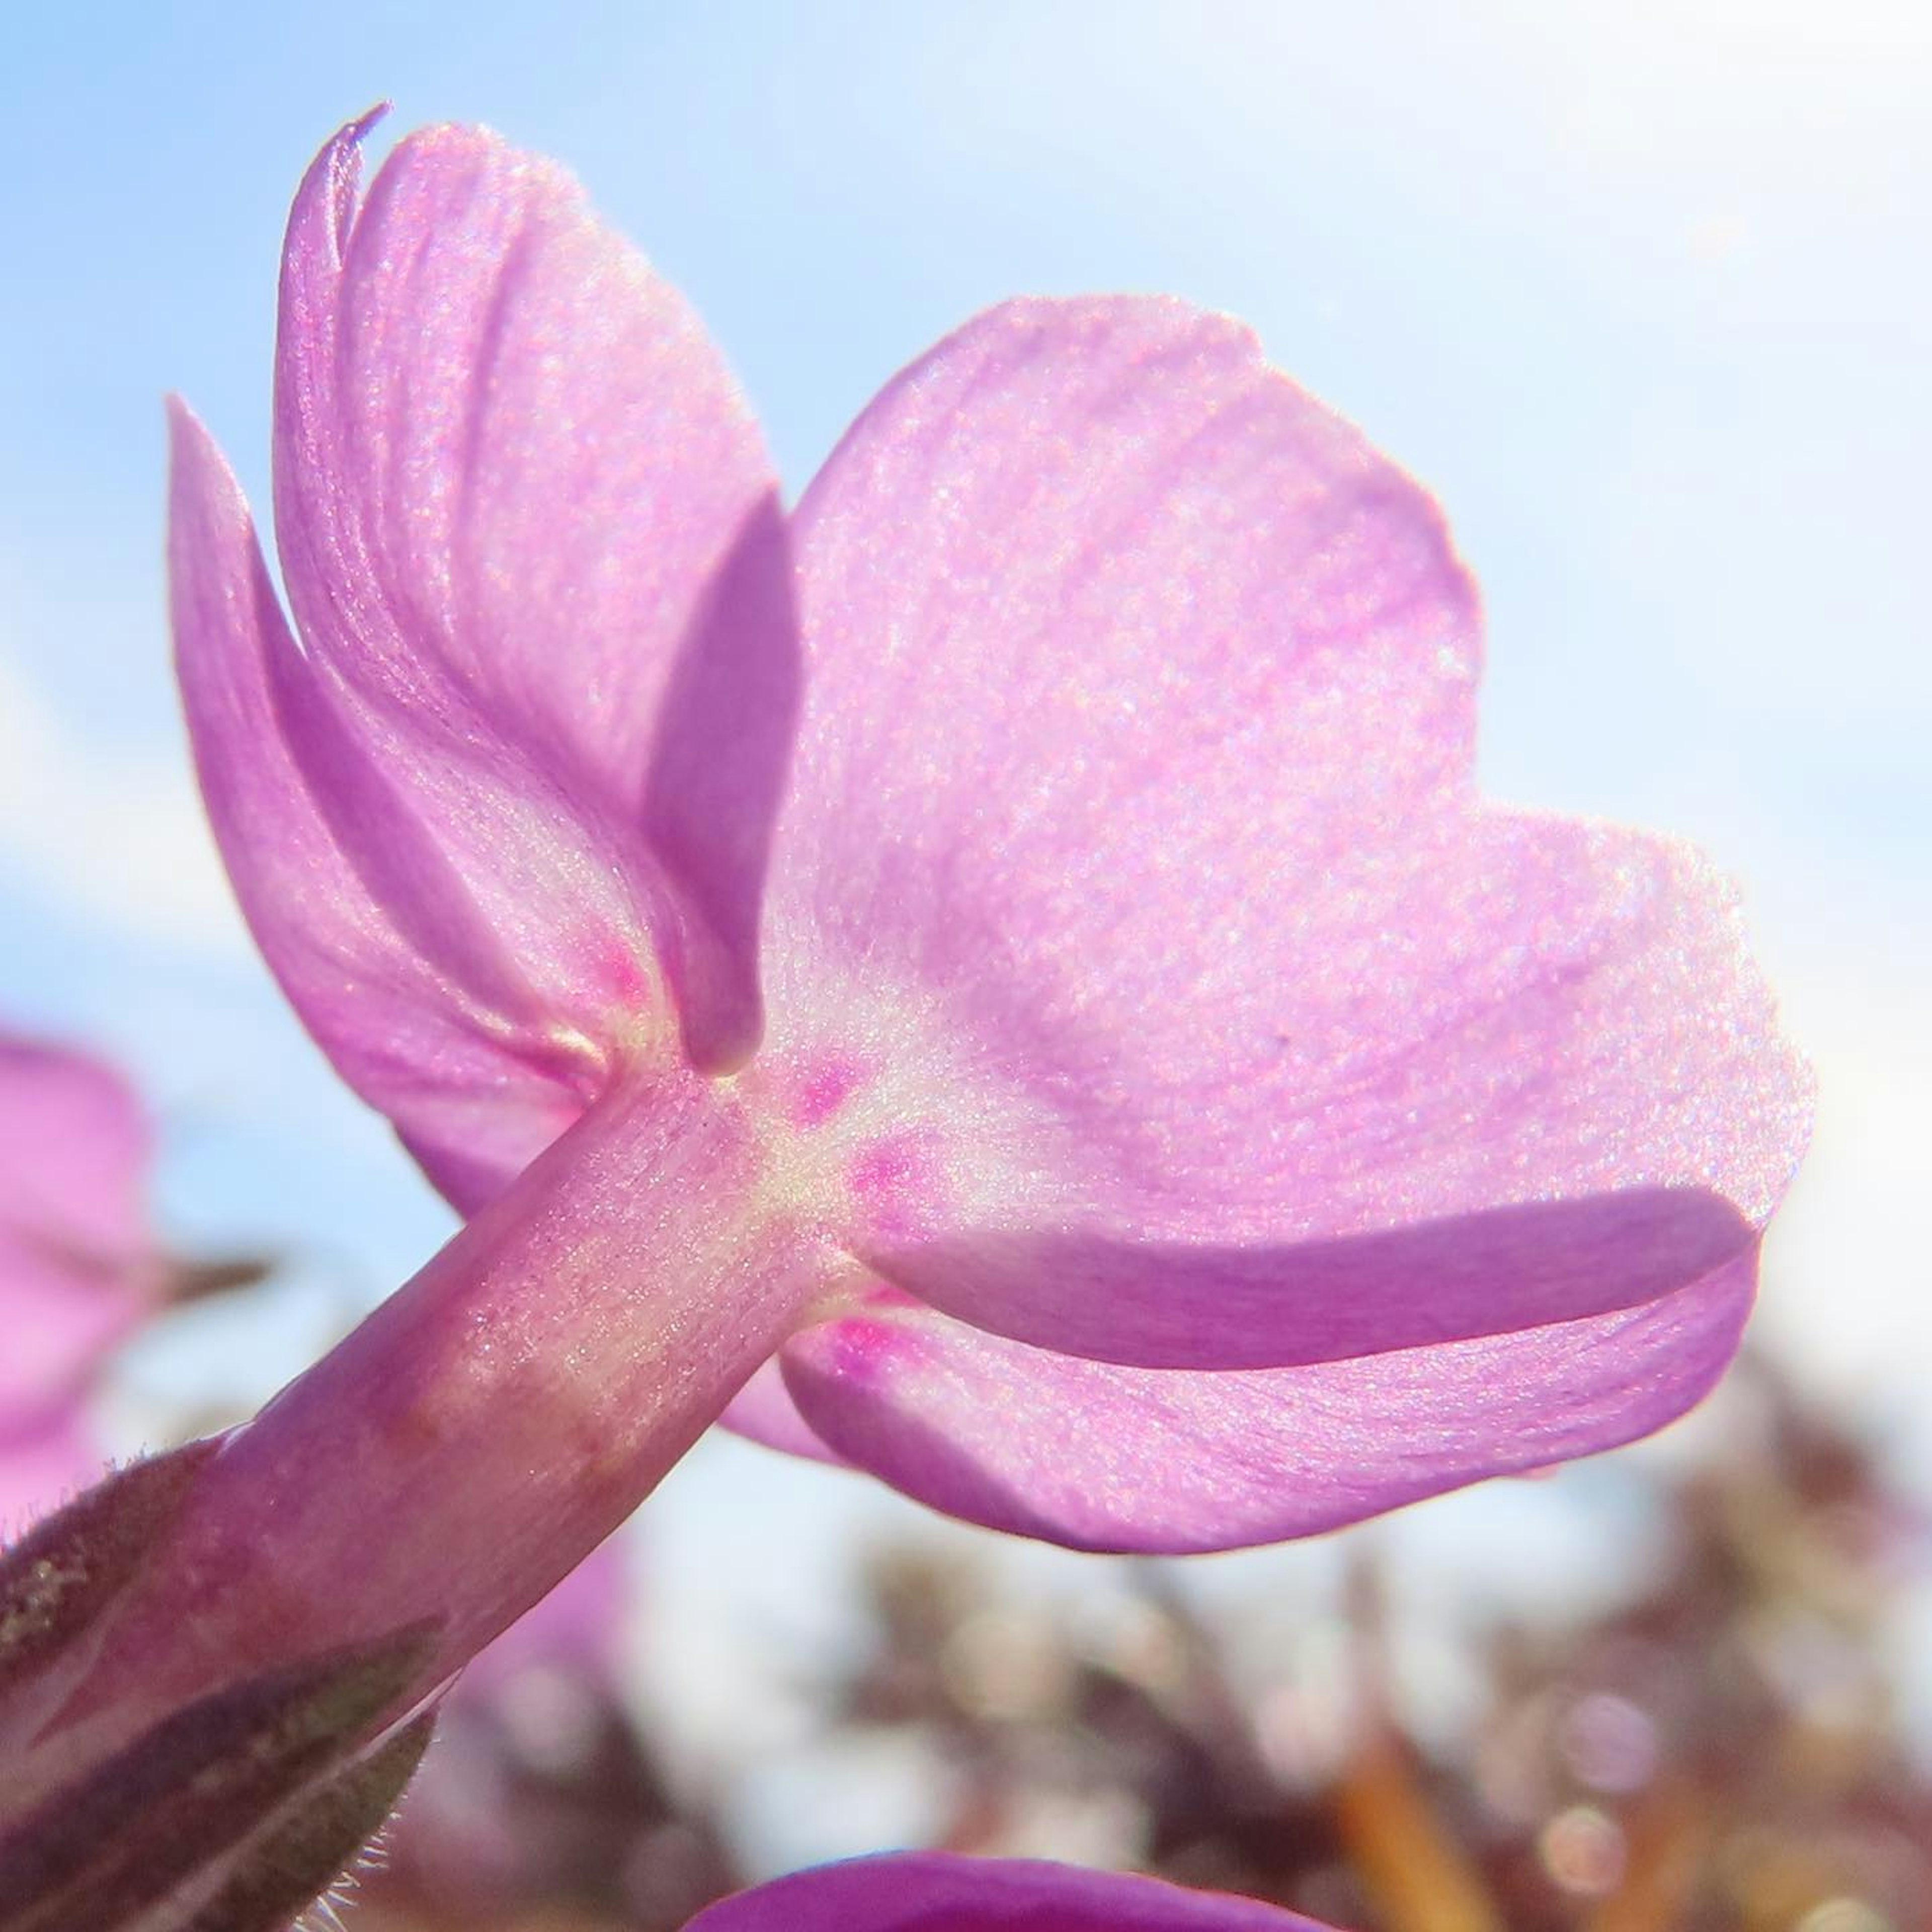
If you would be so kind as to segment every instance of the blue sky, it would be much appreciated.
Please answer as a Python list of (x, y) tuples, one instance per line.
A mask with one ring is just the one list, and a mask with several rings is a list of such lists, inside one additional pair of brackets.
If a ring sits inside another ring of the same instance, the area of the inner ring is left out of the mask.
[[(160, 1208), (184, 1238), (270, 1240), (292, 1252), (314, 1296), (230, 1369), (238, 1386), (270, 1380), (332, 1307), (393, 1286), (440, 1240), (447, 1219), (287, 1018), (231, 914), (195, 808), (166, 670), (160, 569), (162, 393), (187, 394), (264, 502), (272, 298), (280, 222), (299, 170), (337, 123), (388, 97), (394, 123), (477, 118), (568, 162), (604, 212), (688, 290), (742, 376), (794, 486), (891, 371), (976, 308), (1018, 291), (1159, 288), (1242, 314), (1275, 356), (1436, 488), (1485, 588), (1492, 628), (1483, 760), (1491, 788), (1515, 799), (1690, 832), (1741, 877), (1760, 942), (1826, 1082), (1817, 1154), (1772, 1249), (1764, 1331), (1801, 1349), (1821, 1387), (1909, 1419), (1932, 1347), (1932, 1303), (1916, 1233), (1931, 1060), (1931, 652), (1924, 585), (1932, 383), (1923, 344), (1932, 301), (1932, 15), (1904, 0), (1315, 4), (1288, 0), (694, 0), (534, 8), (332, 3), (29, 9), (10, 23), (0, 100), (0, 1014), (98, 1042), (136, 1069), (168, 1129)], [(850, 1484), (718, 1451), (663, 1498), (667, 1537), (727, 1490), (758, 1520), (852, 1509)]]

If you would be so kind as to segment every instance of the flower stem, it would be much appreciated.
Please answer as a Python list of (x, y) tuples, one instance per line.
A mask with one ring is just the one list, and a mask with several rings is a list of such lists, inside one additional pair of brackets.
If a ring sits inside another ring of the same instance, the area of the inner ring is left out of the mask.
[(729, 1088), (694, 1079), (619, 1086), (350, 1336), (224, 1444), (199, 1474), (176, 1527), (116, 1610), (98, 1650), (23, 1769), (43, 1790), (164, 1712), (241, 1675), (428, 1618), (442, 1625), (411, 1695), (430, 1690), (558, 1582), (646, 1496), (752, 1372), (852, 1266), (806, 1217), (773, 1208), (755, 1127)]

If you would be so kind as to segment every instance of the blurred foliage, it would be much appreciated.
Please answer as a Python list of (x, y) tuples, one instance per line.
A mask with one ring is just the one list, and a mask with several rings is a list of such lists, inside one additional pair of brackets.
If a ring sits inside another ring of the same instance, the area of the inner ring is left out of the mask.
[[(1074, 1612), (1004, 1597), (969, 1566), (900, 1550), (874, 1558), (865, 1581), (872, 1642), (855, 1669), (822, 1687), (828, 1738), (910, 1734), (946, 1768), (946, 1846), (1009, 1855), (1053, 1849), (1042, 1820), (1104, 1817), (1120, 1859), (1192, 1885), (1254, 1894), (1364, 1932), (1913, 1932), (1932, 1926), (1932, 1778), (1904, 1750), (1886, 1641), (1905, 1586), (1922, 1571), (1926, 1529), (1852, 1433), (1806, 1408), (1762, 1364), (1742, 1373), (1748, 1423), (1687, 1474), (1656, 1478), (1669, 1557), (1618, 1609), (1565, 1628), (1501, 1626), (1465, 1633), (1480, 1686), (1475, 1715), (1451, 1746), (1426, 1750), (1402, 1720), (1379, 1574), (1367, 1556), (1355, 1562), (1339, 1672), (1311, 1712), (1306, 1667), (1290, 1667), (1286, 1633), (1278, 1682), (1262, 1683), (1156, 1563), (1136, 1566), (1130, 1612), (1097, 1630)], [(718, 1822), (680, 1806), (652, 1768), (648, 1742), (608, 1698), (551, 1688), (466, 1721), (418, 1794), (388, 1870), (369, 1875), (357, 1924), (388, 1932), (659, 1932), (738, 1881)]]

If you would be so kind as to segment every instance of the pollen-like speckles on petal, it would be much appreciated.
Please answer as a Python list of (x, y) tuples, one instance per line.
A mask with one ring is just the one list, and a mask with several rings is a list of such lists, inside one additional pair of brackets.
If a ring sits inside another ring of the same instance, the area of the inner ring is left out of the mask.
[(923, 1352), (920, 1336), (909, 1330), (896, 1328), (884, 1319), (864, 1318), (838, 1321), (823, 1333), (821, 1358), (839, 1376), (862, 1387), (875, 1383), (893, 1372), (909, 1370)]
[(863, 1063), (854, 1056), (828, 1054), (802, 1070), (790, 1110), (792, 1120), (800, 1130), (822, 1126), (864, 1084), (868, 1074)]

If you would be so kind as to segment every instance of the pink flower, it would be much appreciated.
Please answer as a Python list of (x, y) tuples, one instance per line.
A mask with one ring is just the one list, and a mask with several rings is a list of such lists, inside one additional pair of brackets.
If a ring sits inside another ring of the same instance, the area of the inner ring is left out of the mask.
[(381, 1890), (435, 1899), (452, 1917), (502, 1912), (508, 1900), (534, 1896), (591, 1859), (616, 1858), (627, 1846), (616, 1831), (588, 1834), (555, 1796), (556, 1789), (593, 1792), (619, 1814), (637, 1778), (634, 1735), (622, 1708), (620, 1651), (631, 1603), (620, 1542), (604, 1544), (538, 1604), (477, 1654), (439, 1706), (436, 1738), (386, 1839)]
[(358, 207), (356, 127), (324, 151), (296, 197), (284, 264), (274, 458), (285, 621), (234, 481), (200, 424), (177, 411), (170, 551), (179, 668), (209, 812), (258, 941), (318, 1040), (472, 1220), (424, 1270), (202, 1467), (67, 1721), (126, 1725), (249, 1668), (433, 1622), (419, 1682), (452, 1669), (583, 1557), (725, 1408), (748, 1432), (857, 1466), (958, 1515), (1083, 1546), (1192, 1550), (1308, 1534), (1485, 1476), (1591, 1453), (1658, 1426), (1701, 1396), (1731, 1355), (1751, 1297), (1758, 1234), (1798, 1158), (1808, 1098), (1720, 883), (1676, 844), (1484, 805), (1473, 790), (1475, 598), (1429, 499), (1219, 317), (1159, 299), (1016, 302), (974, 321), (887, 386), (788, 516), (744, 404), (689, 312), (549, 165), (461, 128), (406, 140)]
[(452, 1701), (482, 1711), (499, 1707), (521, 1687), (543, 1678), (562, 1678), (602, 1694), (619, 1682), (625, 1628), (632, 1612), (625, 1552), (620, 1542), (604, 1544), (476, 1656), (465, 1671)]
[(691, 1920), (686, 1932), (1323, 1932), (1314, 1922), (1272, 1906), (1226, 1894), (1193, 1892), (1149, 1877), (1088, 1870), (1042, 1862), (978, 1859), (926, 1852), (862, 1858), (802, 1871), (722, 1901)]
[(106, 1459), (92, 1439), (84, 1406), (100, 1364), (154, 1306), (166, 1274), (151, 1236), (143, 1197), (152, 1138), (141, 1107), (127, 1083), (106, 1065), (76, 1052), (0, 1034), (0, 1538), (19, 1530), (43, 1510), (98, 1476)]

